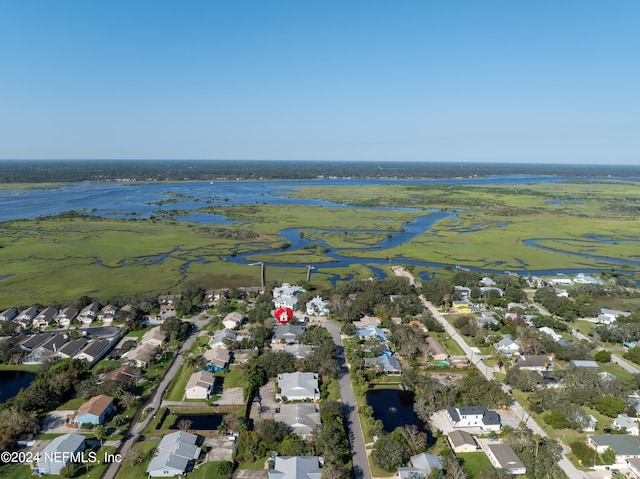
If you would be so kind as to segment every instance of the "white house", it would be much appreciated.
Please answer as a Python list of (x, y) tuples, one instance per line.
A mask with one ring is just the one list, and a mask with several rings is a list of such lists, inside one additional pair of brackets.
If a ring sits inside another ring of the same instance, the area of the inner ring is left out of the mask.
[(547, 326), (539, 327), (539, 331), (548, 335), (556, 342), (562, 340), (562, 337), (558, 334), (551, 328)]
[(156, 450), (156, 454), (151, 460), (147, 468), (147, 474), (151, 477), (171, 477), (182, 475), (191, 470), (195, 461), (199, 458), (201, 451), (199, 445), (200, 439), (197, 435), (181, 431), (169, 434), (163, 437)]
[(227, 347), (231, 343), (236, 341), (240, 341), (244, 338), (234, 331), (225, 328), (221, 330), (216, 331), (207, 344), (212, 348), (217, 347)]
[(318, 456), (276, 456), (273, 469), (268, 470), (268, 479), (320, 479), (323, 471), (320, 467), (320, 461)]
[(606, 434), (602, 435), (587, 435), (587, 444), (601, 454), (610, 448), (616, 453), (616, 463), (624, 464), (628, 459), (635, 458), (640, 458), (640, 440), (633, 436), (622, 434)]
[(497, 352), (501, 353), (508, 356), (519, 354), (520, 347), (516, 341), (514, 341), (510, 335), (504, 335), (502, 339), (498, 342), (493, 345)]
[(616, 321), (619, 316), (626, 317), (630, 316), (632, 314), (629, 312), (609, 309), (605, 308), (601, 308), (600, 315), (599, 313), (598, 320), (599, 322), (605, 324), (610, 324)]
[(50, 324), (58, 314), (58, 309), (50, 306), (43, 310), (34, 318), (33, 322), (33, 326), (43, 328), (50, 325)]
[(74, 433), (69, 433), (55, 438), (44, 448), (39, 456), (38, 469), (40, 474), (60, 474), (60, 470), (69, 464), (82, 462), (82, 453), (86, 447), (85, 436)]
[(329, 302), (325, 301), (320, 296), (316, 296), (306, 303), (306, 310), (308, 315), (313, 316), (325, 316), (329, 314)]
[(1, 313), (0, 314), (0, 320), (12, 320), (17, 317), (18, 313), (18, 309), (14, 306), (7, 309)]
[(409, 459), (409, 467), (398, 467), (398, 474), (400, 479), (414, 479), (418, 478), (425, 479), (429, 476), (434, 469), (442, 470), (442, 465), (439, 457), (429, 453), (421, 453), (414, 456)]
[(92, 302), (81, 310), (77, 318), (84, 324), (90, 324), (95, 320), (98, 313), (100, 309), (100, 305), (96, 302)]
[(185, 393), (186, 399), (209, 399), (212, 395), (215, 382), (215, 378), (213, 374), (205, 371), (199, 371), (192, 374), (187, 384)]
[(318, 378), (318, 374), (310, 372), (296, 372), (292, 373), (283, 373), (278, 375), (278, 388), (276, 394), (276, 399), (279, 400), (300, 401), (304, 401), (309, 400), (314, 401), (318, 401), (320, 397)]
[(480, 406), (464, 406), (462, 407), (450, 407), (446, 409), (448, 419), (454, 428), (480, 428), (487, 431), (499, 431), (501, 427), (501, 420), (500, 416), (497, 412), (488, 410), (484, 407)]
[(503, 469), (511, 474), (517, 475), (526, 474), (526, 467), (508, 444), (486, 444), (485, 452), (490, 461), (495, 468)]
[(276, 407), (275, 417), (275, 421), (282, 422), (288, 425), (291, 430), (296, 434), (304, 438), (310, 437), (321, 424), (321, 418), (315, 403), (292, 403), (288, 404), (281, 404)]
[(75, 319), (78, 314), (78, 310), (74, 307), (70, 306), (65, 308), (59, 312), (55, 319), (60, 327), (65, 327), (69, 326), (71, 322)]
[(619, 430), (626, 429), (626, 433), (633, 436), (637, 436), (640, 434), (638, 424), (626, 415), (620, 413), (612, 422), (612, 429)]

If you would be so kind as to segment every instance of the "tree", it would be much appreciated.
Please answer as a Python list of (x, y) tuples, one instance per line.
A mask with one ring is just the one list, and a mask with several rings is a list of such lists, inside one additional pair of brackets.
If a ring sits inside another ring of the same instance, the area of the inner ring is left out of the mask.
[(100, 441), (101, 447), (103, 447), (104, 440), (108, 437), (108, 432), (105, 426), (101, 424), (99, 424), (94, 427), (93, 431), (96, 438)]
[(185, 418), (182, 418), (178, 423), (178, 428), (180, 431), (187, 432), (190, 430), (193, 421)]
[(601, 457), (601, 463), (605, 465), (610, 465), (616, 462), (616, 452), (612, 449), (609, 447), (601, 454), (600, 459)]
[(409, 454), (413, 456), (424, 451), (426, 448), (427, 440), (427, 436), (425, 432), (420, 431), (416, 425), (406, 425), (408, 426), (399, 427), (397, 430), (402, 436), (406, 442)]
[(619, 398), (608, 396), (603, 396), (598, 399), (596, 406), (596, 410), (605, 415), (609, 417), (615, 417), (624, 411), (626, 404), (624, 400)]
[(76, 465), (72, 463), (69, 464), (65, 466), (63, 466), (60, 470), (60, 476), (61, 476), (65, 478), (70, 478), (74, 477), (77, 473), (78, 469)]
[(131, 467), (132, 468), (143, 461), (145, 457), (145, 452), (140, 448), (138, 444), (135, 444), (129, 451), (126, 456), (127, 460), (128, 460)]
[(602, 363), (607, 363), (611, 361), (611, 351), (602, 350), (598, 351), (595, 355), (595, 360)]
[(406, 464), (409, 457), (408, 449), (406, 443), (400, 435), (394, 434), (384, 434), (376, 442), (371, 453), (371, 458), (375, 465), (387, 471), (392, 471)]

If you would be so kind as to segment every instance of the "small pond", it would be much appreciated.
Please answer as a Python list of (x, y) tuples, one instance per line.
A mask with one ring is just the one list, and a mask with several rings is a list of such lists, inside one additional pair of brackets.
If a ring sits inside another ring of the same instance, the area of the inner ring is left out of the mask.
[(415, 424), (422, 429), (426, 428), (424, 424), (415, 414), (413, 409), (414, 395), (412, 392), (393, 389), (378, 389), (369, 391), (366, 394), (367, 403), (373, 408), (373, 417), (377, 420), (381, 420), (385, 431), (391, 432), (400, 426)]
[(13, 397), (23, 388), (27, 388), (36, 377), (35, 373), (23, 371), (0, 371), (0, 403), (2, 403)]
[(216, 430), (222, 422), (223, 416), (220, 414), (184, 414), (178, 416), (173, 425), (168, 429), (179, 429), (180, 421), (184, 419), (191, 421), (190, 430)]

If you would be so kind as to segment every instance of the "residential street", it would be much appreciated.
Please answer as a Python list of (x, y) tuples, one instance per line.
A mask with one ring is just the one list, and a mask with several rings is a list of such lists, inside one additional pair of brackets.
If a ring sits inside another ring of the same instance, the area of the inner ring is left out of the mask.
[[(421, 294), (420, 298), (424, 305), (438, 322), (444, 327), (446, 332), (454, 339), (463, 350), (471, 362), (476, 364), (481, 373), (489, 380), (494, 379), (493, 371), (485, 365), (481, 358), (477, 357), (473, 350), (469, 347), (464, 339), (455, 330), (438, 310), (428, 301)], [(548, 437), (545, 431), (539, 427), (537, 423), (529, 418), (529, 414), (526, 411), (515, 399), (514, 402), (510, 407), (517, 416), (519, 415), (531, 431), (544, 437)], [(568, 447), (563, 445), (563, 457), (558, 463), (565, 473), (571, 479), (584, 479), (588, 477), (586, 474), (578, 470), (566, 457), (566, 453), (570, 451)], [(398, 276), (408, 277), (411, 274), (404, 269), (394, 268), (394, 273)], [(399, 274), (401, 270), (403, 273)]]
[(340, 335), (340, 324), (328, 320), (323, 322), (324, 327), (328, 330), (332, 337), (338, 348), (338, 359), (340, 370), (339, 384), (341, 397), (344, 405), (345, 415), (352, 455), (353, 466), (356, 479), (370, 479), (372, 476), (366, 453), (364, 438), (357, 410), (357, 405), (354, 392), (346, 364), (344, 353), (343, 341)]
[[(156, 414), (160, 406), (163, 395), (171, 381), (177, 373), (179, 368), (183, 361), (182, 353), (188, 351), (193, 345), (196, 339), (201, 326), (207, 322), (198, 317), (190, 321), (194, 323), (193, 331), (185, 342), (152, 396), (144, 405), (140, 407), (137, 414), (133, 419), (127, 435), (123, 439), (117, 452), (121, 454), (124, 461), (128, 452), (139, 439), (143, 431)], [(112, 462), (103, 475), (101, 479), (114, 479), (120, 467), (121, 462)], [(152, 408), (144, 421), (138, 422), (139, 415), (149, 408)]]

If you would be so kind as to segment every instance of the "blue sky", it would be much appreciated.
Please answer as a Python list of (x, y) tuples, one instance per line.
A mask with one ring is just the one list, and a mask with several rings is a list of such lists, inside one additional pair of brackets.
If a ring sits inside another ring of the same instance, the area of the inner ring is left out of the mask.
[(640, 3), (635, 0), (423, 1), (179, 1), (109, 0), (100, 1), (0, 0), (0, 159), (54, 158), (83, 159), (95, 158), (481, 161), (640, 164), (640, 28)]

